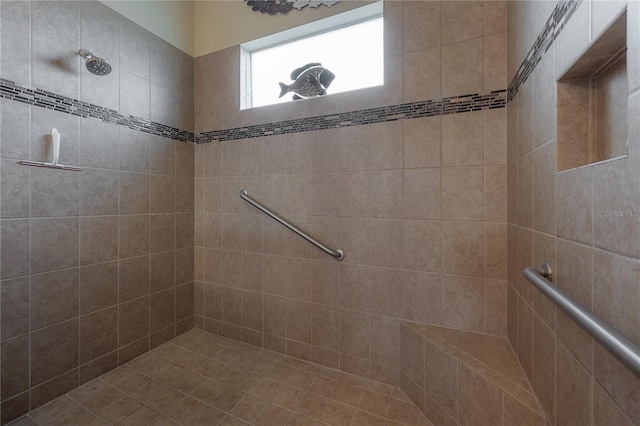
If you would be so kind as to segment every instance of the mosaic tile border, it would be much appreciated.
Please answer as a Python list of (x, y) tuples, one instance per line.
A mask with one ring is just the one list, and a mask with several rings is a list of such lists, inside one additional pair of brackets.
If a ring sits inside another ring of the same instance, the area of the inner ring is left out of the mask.
[(146, 119), (133, 116), (120, 114), (116, 111), (42, 90), (19, 85), (9, 80), (0, 79), (0, 97), (11, 100), (85, 118), (91, 117), (102, 120), (104, 122), (127, 127), (131, 129), (184, 142), (195, 142), (195, 133), (169, 126)]
[(519, 89), (531, 75), (543, 56), (548, 50), (582, 1), (583, 0), (564, 0), (558, 3), (532, 47), (507, 88), (482, 95), (476, 93), (434, 100), (429, 100), (320, 116), (205, 132), (197, 134), (142, 118), (118, 113), (117, 111), (66, 97), (40, 89), (17, 85), (15, 82), (0, 78), (0, 97), (85, 118), (92, 117), (104, 122), (127, 127), (131, 129), (184, 142), (205, 143), (243, 139), (362, 125), (441, 115), (478, 111), (486, 109), (503, 108), (515, 97)]
[(196, 138), (197, 144), (221, 141), (227, 141), (277, 135), (347, 127), (425, 117), (501, 108), (506, 107), (506, 89), (492, 92), (484, 95), (476, 94), (471, 94), (434, 100), (429, 100), (354, 111), (349, 112), (262, 124), (236, 128), (217, 130), (200, 133)]
[(507, 102), (511, 102), (518, 92), (520, 87), (524, 84), (531, 75), (543, 56), (552, 45), (564, 27), (575, 11), (582, 2), (582, 0), (564, 0), (557, 4), (542, 30), (508, 86), (507, 93)]

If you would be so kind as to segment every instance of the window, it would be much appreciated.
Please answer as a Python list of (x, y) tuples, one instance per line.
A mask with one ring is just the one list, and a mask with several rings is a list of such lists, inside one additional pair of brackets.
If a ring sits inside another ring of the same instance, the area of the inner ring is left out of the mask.
[(290, 91), (280, 97), (283, 91), (280, 84), (289, 85), (295, 82), (291, 78), (292, 71), (311, 63), (321, 63), (322, 67), (334, 74), (335, 78), (326, 90), (327, 94), (339, 93), (383, 84), (383, 23), (381, 2), (335, 16), (242, 45), (241, 66), (241, 109), (292, 101), (295, 92)]

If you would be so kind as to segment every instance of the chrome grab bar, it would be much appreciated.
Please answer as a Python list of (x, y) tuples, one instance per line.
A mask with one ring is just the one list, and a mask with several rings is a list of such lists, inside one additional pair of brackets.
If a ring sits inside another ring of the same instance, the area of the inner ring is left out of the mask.
[(240, 192), (240, 197), (278, 222), (300, 236), (319, 248), (332, 257), (341, 262), (345, 257), (343, 250), (339, 249), (335, 251), (329, 248), (322, 243), (279, 216), (249, 196), (247, 190), (243, 189)]
[(540, 274), (545, 273), (552, 273), (546, 261), (541, 267), (529, 267), (524, 270), (524, 275), (528, 281), (556, 305), (619, 361), (640, 378), (640, 347), (615, 328), (563, 292)]

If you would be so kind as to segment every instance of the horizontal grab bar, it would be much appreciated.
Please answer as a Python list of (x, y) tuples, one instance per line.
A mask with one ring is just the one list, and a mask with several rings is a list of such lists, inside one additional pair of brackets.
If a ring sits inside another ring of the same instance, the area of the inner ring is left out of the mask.
[(575, 322), (625, 366), (640, 378), (640, 347), (615, 328), (582, 305), (567, 295), (542, 276), (540, 272), (548, 270), (543, 263), (543, 267), (529, 267), (524, 270), (524, 275), (528, 281), (571, 318)]
[(335, 251), (329, 248), (325, 245), (276, 214), (255, 200), (250, 197), (245, 189), (240, 190), (240, 197), (278, 222), (300, 236), (316, 246), (339, 261), (342, 261), (345, 257), (343, 250), (339, 249)]

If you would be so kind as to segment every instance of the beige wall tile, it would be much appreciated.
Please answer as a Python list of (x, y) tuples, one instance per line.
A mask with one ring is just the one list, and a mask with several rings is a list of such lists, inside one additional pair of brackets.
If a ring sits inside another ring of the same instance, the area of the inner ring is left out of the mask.
[(370, 183), (369, 209), (368, 210), (370, 217), (379, 218), (401, 218), (403, 214), (403, 173), (401, 170), (387, 170), (383, 171), (373, 171), (369, 173)]
[(580, 303), (590, 308), (592, 307), (592, 281), (593, 249), (589, 247), (564, 240), (558, 240), (557, 245), (557, 264), (554, 282), (560, 288), (569, 295)]
[(517, 321), (518, 333), (518, 348), (517, 355), (524, 372), (531, 381), (533, 374), (533, 357), (534, 333), (533, 312), (530, 306), (526, 303), (524, 299), (520, 298), (518, 302), (518, 317)]
[(404, 302), (404, 319), (434, 324), (440, 324), (442, 320), (442, 279), (440, 274), (410, 271), (405, 271), (405, 275), (403, 292)]
[(484, 318), (484, 330), (486, 333), (504, 336), (506, 335), (507, 319), (507, 289), (506, 281), (490, 279), (485, 279)]
[(627, 426), (632, 426), (631, 422), (624, 414), (611, 398), (607, 394), (597, 383), (594, 383), (593, 420), (594, 425), (603, 426), (612, 423)]
[(1, 368), (2, 376), (1, 386), (3, 398), (7, 399), (20, 393), (28, 389), (30, 380), (29, 359), (29, 334), (24, 335), (5, 340), (0, 344), (2, 364)]
[(637, 285), (640, 278), (640, 269), (637, 259), (630, 259), (611, 253), (599, 250), (595, 250), (593, 254), (593, 292), (594, 312), (610, 323), (633, 341), (638, 341), (640, 337), (639, 333), (640, 329), (638, 322), (637, 307), (640, 302), (640, 290)]
[(458, 363), (456, 359), (450, 355), (442, 351), (427, 339), (424, 343), (425, 359), (425, 364), (424, 369), (425, 377), (424, 381), (425, 391), (429, 396), (445, 410), (445, 412), (453, 418), (458, 418)]
[(442, 44), (444, 45), (475, 38), (482, 37), (484, 32), (484, 5), (482, 1), (465, 1), (461, 2), (451, 1), (446, 1), (441, 3), (441, 30)]
[(336, 306), (339, 306), (339, 265), (334, 261), (312, 261), (312, 302)]
[(555, 372), (556, 368), (555, 359), (555, 338), (553, 332), (536, 316), (534, 316), (534, 333), (533, 337), (534, 341), (533, 356), (533, 388), (548, 418), (553, 422), (555, 418), (555, 397), (556, 393)]
[(242, 326), (254, 330), (259, 331), (263, 331), (263, 294), (250, 291), (242, 291)]
[(3, 339), (14, 337), (29, 331), (29, 309), (30, 299), (29, 278), (17, 278), (19, 279), (6, 280), (0, 283), (1, 289), (1, 317), (2, 321), (0, 325)]
[(517, 354), (518, 346), (517, 316), (517, 310), (518, 300), (519, 296), (513, 286), (508, 285), (507, 290), (507, 337), (511, 346)]
[(532, 303), (533, 295), (533, 286), (526, 280), (522, 274), (522, 271), (533, 264), (533, 233), (529, 230), (525, 228), (518, 228), (516, 240), (517, 248), (517, 259), (515, 271), (516, 280), (511, 282), (515, 284), (516, 288), (522, 297), (530, 304)]
[[(119, 261), (119, 269), (116, 271), (118, 279), (117, 285), (119, 301), (122, 302), (149, 294), (149, 256), (142, 256)], [(87, 269), (81, 267), (81, 286), (84, 280), (84, 274)]]
[(287, 297), (311, 301), (312, 290), (311, 286), (313, 270), (312, 272), (312, 260), (304, 259), (287, 258), (287, 270), (286, 274), (287, 286)]
[(592, 382), (594, 386), (600, 385), (633, 423), (637, 423), (640, 418), (640, 411), (634, 401), (633, 395), (637, 394), (640, 388), (640, 380), (632, 374), (616, 360), (603, 348), (595, 343), (594, 360), (594, 378), (597, 380)]
[[(263, 142), (262, 138), (243, 140), (240, 147), (241, 151), (240, 155), (241, 171), (243, 176), (253, 176), (262, 174), (263, 150)], [(225, 158), (229, 158), (229, 163), (231, 163), (233, 168), (235, 168), (234, 162), (237, 154), (235, 146), (232, 150), (233, 151), (230, 155), (231, 158), (224, 156), (225, 150), (225, 145), (223, 145), (223, 169), (224, 171)]]
[(340, 267), (340, 306), (343, 308), (358, 310), (360, 311), (369, 312), (370, 300), (370, 267), (361, 265), (342, 264)]
[[(387, 190), (398, 187), (397, 176), (393, 181), (386, 183), (379, 182), (386, 176), (397, 175), (399, 171), (395, 170), (376, 172), (357, 172), (323, 175), (314, 175), (313, 181), (318, 197), (313, 199), (314, 213), (320, 211), (324, 215), (332, 216), (336, 215), (350, 217), (366, 217), (375, 210), (380, 214), (394, 214), (394, 208), (387, 203), (374, 210), (370, 201), (375, 197), (382, 198)], [(330, 185), (340, 185), (344, 190), (336, 194)], [(382, 188), (374, 188), (373, 184), (381, 184)], [(376, 173), (376, 179), (372, 179), (372, 173)]]
[(145, 215), (121, 216), (119, 218), (119, 254), (120, 258), (130, 257), (139, 255), (148, 254), (149, 250), (149, 217)]
[[(442, 166), (482, 165), (484, 161), (484, 140), (483, 133), (484, 125), (482, 112), (474, 112), (466, 114), (451, 114), (442, 117)], [(456, 91), (455, 94), (468, 93), (463, 91)]]
[(518, 187), (518, 202), (519, 224), (526, 227), (531, 228), (533, 225), (534, 206), (533, 197), (534, 190), (533, 173), (533, 154), (522, 156), (518, 161), (517, 171)]
[(79, 325), (79, 361), (81, 364), (99, 357), (117, 349), (117, 323), (118, 311), (116, 307), (106, 309), (81, 317)]
[(78, 215), (79, 207), (79, 184), (80, 182), (78, 174), (60, 174), (53, 170), (43, 168), (43, 169), (32, 170), (31, 177), (31, 217), (42, 217), (73, 216)]
[(437, 116), (404, 121), (403, 125), (404, 129), (404, 168), (431, 167), (435, 167), (441, 165), (441, 117)]
[(504, 223), (495, 223), (485, 222), (485, 267), (484, 276), (490, 278), (507, 279), (507, 225)]
[(433, 221), (422, 221), (404, 220), (404, 267), (408, 269), (438, 272), (441, 270), (441, 266), (442, 258), (441, 253), (442, 241), (441, 226), (439, 222)]
[(287, 326), (287, 307), (286, 309), (287, 302), (284, 297), (265, 295), (264, 298), (264, 332), (276, 336), (286, 336)]
[(507, 109), (503, 108), (499, 109), (484, 110), (484, 122), (485, 164), (506, 164), (507, 160)]
[(556, 137), (557, 124), (555, 79), (553, 66), (555, 58), (551, 55), (544, 55), (542, 59), (536, 68), (533, 75), (535, 90), (533, 96), (534, 109), (533, 113), (534, 135), (534, 146), (537, 147), (547, 142)]
[(640, 175), (638, 171), (637, 161), (630, 158), (593, 167), (593, 222), (594, 244), (599, 247), (634, 257), (640, 257), (640, 249), (638, 245), (640, 238), (640, 203), (637, 196), (640, 192)]
[(262, 252), (262, 241), (263, 243), (262, 233), (263, 215), (242, 215), (242, 239), (241, 246), (243, 251), (252, 252)]
[(398, 366), (399, 356), (399, 322), (395, 319), (371, 314), (370, 319), (371, 358), (373, 362), (394, 366)]
[[(533, 250), (533, 265), (542, 264), (542, 262), (547, 261), (551, 264), (556, 264), (556, 241), (554, 237), (539, 233), (534, 233)], [(538, 291), (534, 289), (534, 301), (533, 306), (535, 311), (546, 324), (549, 327), (555, 331), (556, 309), (554, 304)]]
[(437, 168), (430, 168), (428, 169), (412, 169), (404, 171), (404, 218), (411, 219), (439, 219), (441, 207), (440, 201), (441, 191), (441, 171)]
[(484, 219), (486, 220), (506, 222), (507, 218), (507, 165), (502, 166), (488, 166), (484, 168), (485, 179), (484, 186), (484, 193), (485, 197), (484, 204)]
[(149, 289), (150, 293), (156, 292), (162, 290), (175, 286), (176, 282), (175, 271), (175, 251), (170, 251), (168, 252), (154, 254), (149, 256)]
[(145, 174), (137, 173), (120, 172), (119, 210), (120, 214), (128, 214), (145, 213), (149, 211), (149, 176)]
[(337, 150), (338, 170), (343, 171), (368, 170), (370, 166), (370, 126), (352, 126), (340, 130), (338, 137)]
[(442, 268), (443, 272), (476, 276), (481, 278), (484, 268), (484, 232), (482, 222), (443, 222), (442, 229)]
[(287, 338), (298, 342), (307, 343), (311, 343), (312, 317), (312, 308), (311, 303), (292, 299), (287, 299)]
[(235, 325), (241, 325), (241, 296), (242, 292), (239, 289), (224, 287), (222, 297), (222, 318), (225, 323), (229, 323)]
[[(403, 167), (403, 146), (404, 136), (403, 131), (405, 123), (399, 122), (371, 124), (370, 129), (370, 167), (372, 170), (389, 169), (399, 169)], [(392, 10), (403, 10), (400, 8), (396, 8)]]
[(30, 354), (31, 370), (31, 386), (36, 385), (67, 372), (78, 366), (78, 318), (64, 322), (36, 331), (31, 334)]
[(76, 266), (78, 266), (79, 258), (79, 220), (71, 218), (63, 218), (59, 219), (39, 219), (31, 220), (31, 273), (37, 273)]
[(534, 110), (533, 105), (533, 81), (529, 78), (521, 87), (518, 95), (517, 112), (517, 131), (518, 137), (517, 141), (518, 147), (518, 155), (525, 155), (533, 149), (533, 132), (534, 134), (533, 121)]
[(118, 247), (118, 221), (116, 216), (106, 216), (108, 217), (86, 218), (82, 218), (80, 222), (80, 264), (86, 264), (95, 263), (117, 259)]
[(463, 94), (478, 93), (484, 85), (484, 72), (483, 37), (452, 43), (442, 50), (442, 97), (453, 96)]
[(120, 349), (126, 345), (144, 337), (149, 334), (149, 297), (143, 297), (119, 305), (119, 317), (118, 321), (119, 327), (119, 332), (118, 336)]
[[(375, 266), (398, 267), (402, 267), (403, 262), (404, 229), (402, 220), (375, 219), (377, 220), (371, 220), (370, 237), (370, 244), (369, 260), (370, 264)], [(391, 257), (389, 253), (395, 253)]]
[(369, 314), (342, 309), (340, 317), (341, 325), (340, 334), (341, 332), (340, 343), (340, 348), (343, 353), (368, 359), (370, 347), (369, 332)]
[(498, 388), (476, 373), (459, 363), (458, 389), (459, 417), (461, 423), (466, 424), (477, 421), (481, 424), (497, 424), (503, 416), (502, 398), (502, 394)]
[(369, 219), (346, 218), (339, 218), (340, 235), (338, 244), (343, 251), (349, 255), (345, 257), (344, 262), (349, 263), (367, 264), (368, 260), (368, 256), (370, 244), (370, 223)]
[(403, 4), (403, 40), (405, 53), (440, 46), (441, 42), (441, 37), (440, 33), (441, 25), (441, 4), (438, 2), (407, 2)]
[(33, 275), (31, 279), (31, 293), (30, 297), (31, 305), (31, 329), (34, 330), (63, 321), (73, 318), (78, 316), (78, 310), (79, 296), (78, 292), (79, 282), (79, 272), (78, 268), (75, 268), (38, 275)]
[(592, 383), (589, 375), (571, 355), (562, 344), (556, 344), (556, 420), (557, 424), (569, 424), (576, 422), (583, 424), (591, 422), (592, 414)]
[(149, 146), (149, 159), (150, 173), (156, 174), (175, 175), (175, 147), (176, 141), (164, 137), (152, 136)]
[(506, 65), (507, 57), (506, 50), (507, 48), (506, 33), (498, 33), (484, 38), (484, 92), (487, 93), (496, 90), (501, 90), (508, 85), (508, 81)]
[(370, 312), (377, 314), (395, 317), (401, 317), (403, 313), (403, 296), (402, 291), (404, 274), (400, 269), (378, 268), (371, 268), (370, 291)]
[(289, 157), (288, 147), (293, 135), (288, 135), (278, 138), (263, 138), (262, 161), (262, 169), (263, 175), (279, 175), (287, 173), (287, 165), (290, 158)]
[(482, 167), (461, 167), (457, 168), (442, 168), (442, 218), (446, 220), (478, 220), (483, 218), (484, 212), (484, 171)]
[(484, 31), (485, 35), (498, 33), (506, 31), (506, 25), (507, 1), (484, 1)]
[(554, 234), (556, 230), (555, 225), (555, 186), (556, 178), (555, 167), (556, 143), (553, 141), (536, 150), (533, 155), (533, 225), (534, 229), (550, 234)]
[(316, 347), (334, 351), (338, 351), (340, 342), (340, 309), (336, 307), (326, 306), (317, 304), (313, 304), (312, 309), (312, 318), (311, 343)]
[[(443, 94), (444, 81), (441, 86), (440, 80), (446, 80), (441, 73), (441, 60), (446, 57), (443, 55), (441, 59), (441, 49), (438, 47), (404, 53), (404, 102), (411, 102), (421, 100), (435, 100), (440, 99)], [(443, 67), (446, 62), (442, 61)]]
[(158, 215), (150, 215), (149, 221), (150, 239), (149, 244), (151, 253), (172, 250), (176, 248), (175, 240), (176, 236), (176, 216), (169, 214), (162, 214)]
[(442, 321), (443, 325), (463, 329), (480, 331), (484, 331), (484, 284), (482, 278), (478, 278), (448, 275), (443, 275), (443, 294)]

